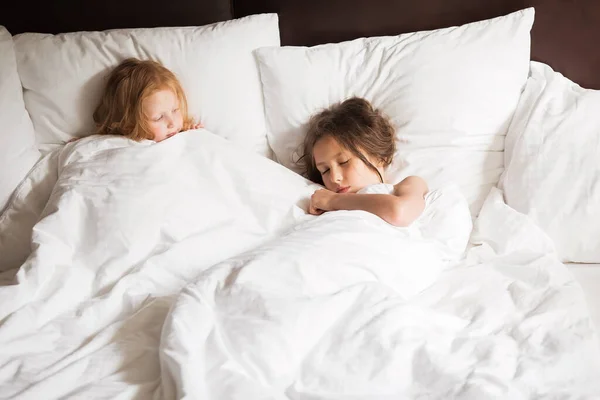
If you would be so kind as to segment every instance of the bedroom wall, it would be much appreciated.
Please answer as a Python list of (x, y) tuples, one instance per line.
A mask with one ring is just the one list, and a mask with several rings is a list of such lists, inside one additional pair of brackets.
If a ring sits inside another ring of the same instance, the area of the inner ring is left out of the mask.
[(30, 0), (28, 1), (13, 1), (12, 8), (4, 7), (0, 16), (0, 25), (4, 25), (13, 35), (22, 32), (34, 32), (55, 33), (88, 30), (99, 30), (125, 28), (171, 26), (205, 25), (209, 23), (231, 19), (233, 15), (231, 2), (227, 0), (171, 0), (167, 1), (159, 0), (94, 0), (90, 1), (72, 0)]

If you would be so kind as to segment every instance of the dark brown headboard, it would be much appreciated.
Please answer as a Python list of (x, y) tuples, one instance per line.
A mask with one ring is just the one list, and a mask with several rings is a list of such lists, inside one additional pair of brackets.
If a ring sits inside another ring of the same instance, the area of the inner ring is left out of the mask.
[(600, 89), (600, 52), (597, 45), (600, 40), (600, 0), (232, 0), (171, 0), (166, 3), (160, 0), (112, 0), (92, 1), (70, 0), (28, 0), (15, 2), (12, 10), (5, 9), (0, 16), (0, 25), (6, 26), (12, 34), (28, 31), (56, 33), (83, 30), (97, 30), (132, 27), (200, 25), (263, 12), (279, 13), (282, 45), (309, 45), (353, 39), (361, 36), (388, 35), (451, 26), (502, 15), (531, 6), (536, 8), (536, 18), (532, 33), (532, 58), (546, 63), (584, 87)]

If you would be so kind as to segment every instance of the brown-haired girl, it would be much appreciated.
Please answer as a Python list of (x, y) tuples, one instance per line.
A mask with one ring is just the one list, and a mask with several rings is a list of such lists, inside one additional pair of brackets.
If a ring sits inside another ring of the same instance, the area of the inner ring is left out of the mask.
[(171, 71), (156, 61), (130, 58), (123, 61), (111, 71), (100, 102), (93, 114), (93, 119), (97, 126), (97, 134), (121, 135), (136, 141), (147, 139), (159, 142), (168, 138), (182, 131), (200, 128), (201, 124), (195, 124), (188, 114), (186, 96), (179, 81)]
[(420, 216), (425, 207), (425, 196), (428, 192), (428, 186), (422, 178), (411, 175), (395, 185), (385, 184), (382, 171), (392, 162), (395, 151), (395, 131), (389, 120), (365, 99), (354, 97), (336, 104), (311, 117), (303, 147), (302, 160), (306, 176), (313, 181), (324, 185), (327, 189), (319, 189), (312, 195), (309, 212), (316, 215), (335, 210), (363, 210), (377, 215), (394, 226), (407, 226)]

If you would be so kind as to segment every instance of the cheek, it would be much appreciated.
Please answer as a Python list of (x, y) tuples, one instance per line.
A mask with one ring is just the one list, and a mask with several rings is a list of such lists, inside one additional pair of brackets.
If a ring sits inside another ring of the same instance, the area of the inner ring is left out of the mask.
[(360, 179), (364, 180), (369, 179), (367, 180), (371, 180), (375, 174), (376, 173), (363, 163), (361, 161), (360, 165), (353, 168), (353, 176)]
[(358, 161), (359, 162), (354, 162), (348, 169), (347, 174), (355, 178), (362, 178), (366, 176), (366, 170), (365, 166), (362, 162)]
[(162, 129), (162, 124), (161, 124), (158, 122), (154, 122), (149, 125), (149, 127), (150, 131), (154, 133), (157, 132), (161, 132), (163, 128)]
[(332, 181), (326, 178), (323, 178), (323, 182), (325, 187), (330, 190), (333, 191), (335, 190), (336, 186), (336, 185), (331, 182)]
[(321, 175), (321, 180), (322, 180), (324, 185), (329, 188), (329, 185), (331, 185), (331, 180), (330, 178), (331, 174), (324, 174), (326, 175)]

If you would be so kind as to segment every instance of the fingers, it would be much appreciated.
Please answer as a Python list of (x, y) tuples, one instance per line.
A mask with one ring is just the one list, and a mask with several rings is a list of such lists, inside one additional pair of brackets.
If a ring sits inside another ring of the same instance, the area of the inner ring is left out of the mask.
[(313, 215), (319, 215), (318, 211), (320, 210), (316, 207), (315, 197), (314, 193), (311, 197), (310, 202), (309, 209), (309, 213)]
[(311, 199), (311, 206), (316, 209), (327, 210), (327, 207), (323, 206), (325, 205), (324, 201), (326, 197), (327, 193), (327, 191), (323, 189), (318, 189), (312, 194)]
[(327, 194), (327, 190), (323, 189), (318, 189), (311, 195), (309, 208), (308, 212), (313, 215), (320, 215), (328, 211), (325, 206), (323, 208), (323, 196)]
[(311, 202), (308, 209), (309, 214), (316, 215), (320, 215), (324, 213), (326, 211), (316, 207), (314, 203), (311, 198)]
[(311, 206), (310, 208), (309, 206), (309, 214), (316, 215), (320, 215), (324, 213), (326, 211), (318, 209), (317, 209)]

